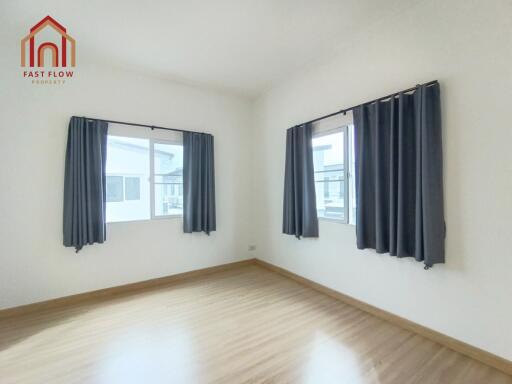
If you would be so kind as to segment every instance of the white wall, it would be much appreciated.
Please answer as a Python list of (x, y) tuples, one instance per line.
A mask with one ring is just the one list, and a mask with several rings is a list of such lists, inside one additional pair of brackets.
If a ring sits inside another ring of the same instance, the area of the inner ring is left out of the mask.
[[(328, 63), (303, 73), (270, 91), (257, 102), (257, 120), (253, 136), (255, 156), (254, 166), (258, 257), (351, 296), (512, 360), (512, 246), (512, 135), (511, 118), (512, 86), (512, 2), (507, 0), (477, 1), (420, 0), (385, 27), (377, 25), (348, 46), (344, 47)], [(357, 250), (354, 226), (320, 222), (320, 238), (316, 240), (299, 240), (281, 234), (283, 173), (284, 169), (285, 129), (300, 122), (433, 79), (439, 79), (442, 89), (444, 124), (445, 185), (447, 233), (447, 265), (436, 265), (431, 271), (423, 271), (423, 263)]]
[[(33, 85), (21, 76), (19, 64), (19, 38), (25, 31), (12, 31), (0, 38), (2, 48), (0, 80), (0, 171), (2, 183), (0, 190), (0, 309), (88, 291), (158, 277), (239, 260), (246, 257), (248, 225), (246, 211), (250, 187), (248, 171), (249, 159), (246, 149), (249, 145), (248, 136), (251, 108), (247, 101), (229, 95), (216, 93), (104, 66), (87, 64), (87, 56), (83, 50), (79, 57), (76, 78), (63, 85)], [(64, 163), (68, 122), (71, 115), (106, 118), (209, 132), (215, 136), (217, 211), (217, 231), (208, 236), (204, 234), (182, 234), (182, 219), (165, 219), (153, 221), (109, 224), (107, 242), (102, 245), (87, 246), (76, 255), (73, 249), (62, 247), (62, 210)]]

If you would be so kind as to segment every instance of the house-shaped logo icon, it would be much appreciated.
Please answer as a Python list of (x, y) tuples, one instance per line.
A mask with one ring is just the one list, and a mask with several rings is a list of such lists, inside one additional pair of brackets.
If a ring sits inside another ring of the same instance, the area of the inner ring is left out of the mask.
[[(27, 42), (29, 42), (29, 61), (28, 65), (31, 67), (44, 67), (45, 51), (49, 50), (51, 53), (53, 67), (67, 67), (69, 65), (75, 68), (76, 60), (76, 43), (74, 39), (66, 33), (66, 28), (48, 15), (30, 29), (30, 33), (21, 40), (21, 67), (27, 66), (26, 60)], [(48, 41), (36, 43), (36, 35), (48, 26), (52, 28), (60, 35), (60, 49), (55, 42)], [(69, 63), (68, 60), (68, 46), (70, 48)]]

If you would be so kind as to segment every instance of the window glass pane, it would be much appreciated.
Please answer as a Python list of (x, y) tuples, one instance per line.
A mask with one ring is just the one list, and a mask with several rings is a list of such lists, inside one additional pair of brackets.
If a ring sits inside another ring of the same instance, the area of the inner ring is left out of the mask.
[(313, 138), (313, 157), (314, 165), (317, 209), (319, 217), (335, 219), (345, 221), (344, 205), (345, 197), (344, 162), (344, 142), (345, 138), (342, 130), (337, 132), (316, 137)]
[(176, 144), (154, 143), (154, 167), (155, 171), (154, 178), (155, 183), (154, 188), (155, 197), (154, 202), (154, 212), (155, 216), (177, 215), (182, 215), (183, 203), (183, 146)]
[(106, 202), (121, 202), (124, 200), (123, 195), (123, 176), (106, 176)]
[[(133, 138), (109, 135), (108, 139), (106, 172), (107, 174), (107, 196), (116, 197), (112, 200), (107, 197), (106, 217), (108, 222), (113, 222), (150, 219), (150, 191), (149, 176), (150, 172), (149, 139)], [(125, 192), (124, 200), (117, 197), (123, 194), (123, 188)], [(113, 186), (115, 181), (115, 189), (109, 186), (109, 178)], [(123, 186), (123, 177), (125, 185)]]
[(125, 199), (128, 200), (140, 200), (140, 177), (126, 177), (125, 180)]
[(170, 173), (178, 171), (181, 172), (183, 168), (183, 146), (178, 144), (154, 143), (154, 161), (155, 175), (166, 175)]
[(349, 144), (349, 199), (349, 223), (355, 225), (356, 223), (356, 204), (355, 181), (355, 153), (354, 130), (354, 125), (352, 124), (348, 126)]

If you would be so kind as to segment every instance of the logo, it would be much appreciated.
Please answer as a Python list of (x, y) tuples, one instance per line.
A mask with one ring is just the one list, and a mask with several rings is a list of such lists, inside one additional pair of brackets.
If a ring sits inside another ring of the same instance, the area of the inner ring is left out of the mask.
[(21, 41), (21, 66), (27, 68), (23, 72), (23, 77), (31, 79), (33, 84), (64, 84), (66, 80), (72, 78), (74, 73), (73, 69), (76, 65), (76, 41), (67, 32), (66, 28), (50, 16), (47, 16), (30, 28), (29, 33)]

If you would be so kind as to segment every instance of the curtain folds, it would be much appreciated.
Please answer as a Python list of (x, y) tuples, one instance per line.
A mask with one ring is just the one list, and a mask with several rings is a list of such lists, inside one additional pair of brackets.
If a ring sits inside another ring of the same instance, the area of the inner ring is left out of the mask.
[(183, 229), (185, 233), (198, 232), (204, 232), (209, 235), (211, 231), (216, 231), (216, 225), (215, 188), (214, 165), (214, 137), (210, 134), (183, 132), (183, 197)]
[(380, 253), (389, 252), (392, 256), (405, 257), (413, 257), (418, 261), (423, 261), (427, 267), (445, 260), (444, 244), (445, 240), (445, 231), (443, 197), (443, 169), (440, 95), (439, 83), (428, 86), (420, 86), (411, 94), (401, 94), (389, 100), (360, 106), (354, 109), (355, 144), (356, 150), (356, 183), (357, 217), (356, 223), (357, 245), (358, 249), (371, 248)]
[(282, 232), (285, 234), (293, 235), (300, 239), (302, 237), (319, 237), (315, 189), (313, 162), (312, 135), (312, 129), (311, 124), (305, 124), (287, 129), (285, 171), (283, 213), (283, 225)]
[(66, 156), (64, 190), (63, 229), (63, 244), (67, 247), (74, 247), (77, 253), (85, 244), (102, 243), (106, 240), (106, 178), (105, 174), (108, 122), (76, 117), (72, 117), (69, 123)]

